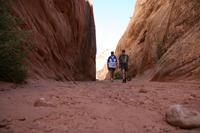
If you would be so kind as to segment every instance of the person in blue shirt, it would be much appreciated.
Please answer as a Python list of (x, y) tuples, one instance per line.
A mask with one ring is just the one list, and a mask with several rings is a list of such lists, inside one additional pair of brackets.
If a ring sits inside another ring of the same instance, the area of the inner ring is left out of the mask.
[(109, 71), (110, 80), (113, 81), (114, 77), (114, 71), (116, 70), (117, 64), (117, 57), (115, 56), (113, 51), (111, 51), (111, 55), (108, 57), (107, 62), (107, 67)]

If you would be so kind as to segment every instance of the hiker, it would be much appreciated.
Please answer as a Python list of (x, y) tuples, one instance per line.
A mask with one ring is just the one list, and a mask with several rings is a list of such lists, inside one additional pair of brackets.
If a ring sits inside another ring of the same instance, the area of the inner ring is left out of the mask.
[(111, 55), (108, 57), (107, 62), (107, 67), (109, 71), (110, 80), (113, 81), (114, 76), (114, 72), (117, 66), (117, 57), (115, 56), (113, 51), (111, 51)]
[(119, 65), (121, 69), (122, 73), (122, 77), (123, 81), (121, 82), (126, 83), (127, 77), (128, 63), (129, 57), (125, 52), (125, 50), (122, 50), (122, 53), (119, 58)]

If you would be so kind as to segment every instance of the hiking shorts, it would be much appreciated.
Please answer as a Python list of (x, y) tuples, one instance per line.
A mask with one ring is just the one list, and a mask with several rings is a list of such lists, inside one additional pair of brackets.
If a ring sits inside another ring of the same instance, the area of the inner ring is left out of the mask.
[(114, 72), (116, 68), (108, 68), (108, 70)]
[(120, 65), (122, 71), (123, 70), (128, 71), (128, 64), (124, 63)]

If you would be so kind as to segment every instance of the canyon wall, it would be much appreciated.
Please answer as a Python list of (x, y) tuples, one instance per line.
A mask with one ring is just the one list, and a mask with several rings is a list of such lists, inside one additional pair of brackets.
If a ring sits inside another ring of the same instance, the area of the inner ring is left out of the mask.
[(96, 49), (96, 43), (95, 26), (93, 12), (92, 2), (88, 0), (16, 0), (13, 6), (14, 14), (23, 20), (26, 23), (21, 27), (27, 30), (32, 34), (28, 41), (26, 49), (28, 56), (27, 66), (29, 78), (39, 79), (56, 78), (63, 78), (67, 80), (95, 80), (96, 72), (96, 65), (95, 61)]
[(129, 71), (132, 75), (145, 80), (162, 81), (189, 80), (200, 81), (200, 7), (200, 0), (137, 0), (134, 14), (129, 24), (127, 29), (124, 34), (120, 40), (116, 49), (116, 53), (119, 57), (122, 49), (126, 50), (130, 57), (129, 67)]

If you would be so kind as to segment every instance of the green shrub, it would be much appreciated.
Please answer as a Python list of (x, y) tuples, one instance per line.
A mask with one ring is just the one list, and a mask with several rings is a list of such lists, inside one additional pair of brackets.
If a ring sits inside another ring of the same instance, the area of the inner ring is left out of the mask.
[(64, 82), (64, 78), (65, 79), (63, 74), (56, 74), (54, 79), (57, 81), (61, 81)]
[(115, 80), (119, 80), (122, 79), (122, 75), (120, 71), (118, 71), (114, 73), (114, 78)]
[[(114, 79), (117, 80), (121, 80), (122, 78), (122, 73), (119, 71), (117, 71), (114, 75)], [(127, 80), (130, 81), (131, 81), (133, 77), (131, 73), (127, 73)]]
[(19, 19), (11, 15), (11, 10), (9, 6), (8, 0), (0, 0), (0, 80), (2, 81), (6, 81), (11, 82), (20, 83), (24, 81), (26, 77), (26, 69), (24, 64), (26, 57), (26, 55), (23, 49), (23, 45), (26, 40), (27, 36), (27, 32), (23, 30), (22, 31), (19, 27), (22, 23), (23, 22)]
[(127, 80), (130, 81), (131, 81), (133, 77), (131, 73), (128, 73), (127, 76)]

